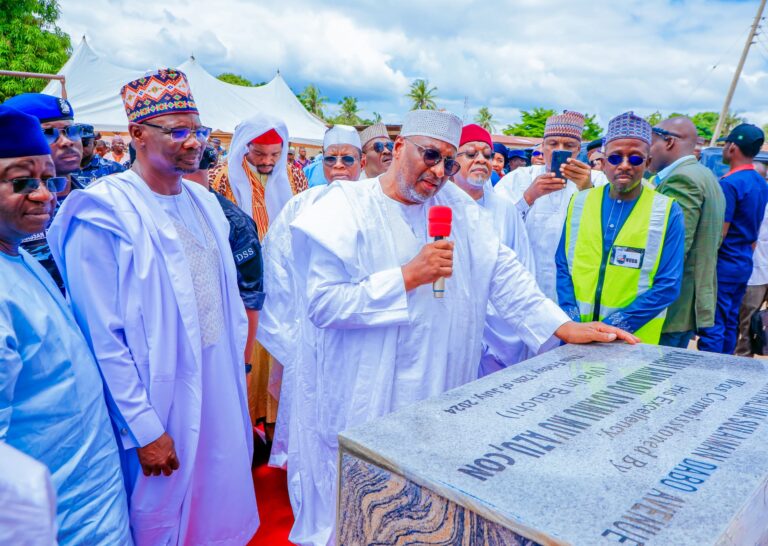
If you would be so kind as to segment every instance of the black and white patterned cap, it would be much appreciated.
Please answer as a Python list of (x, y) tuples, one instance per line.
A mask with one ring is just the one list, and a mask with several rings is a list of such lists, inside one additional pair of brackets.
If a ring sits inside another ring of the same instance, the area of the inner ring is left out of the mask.
[(457, 148), (459, 147), (463, 124), (461, 119), (453, 113), (433, 110), (414, 110), (407, 113), (404, 120), (400, 134), (402, 136), (425, 136), (443, 141)]

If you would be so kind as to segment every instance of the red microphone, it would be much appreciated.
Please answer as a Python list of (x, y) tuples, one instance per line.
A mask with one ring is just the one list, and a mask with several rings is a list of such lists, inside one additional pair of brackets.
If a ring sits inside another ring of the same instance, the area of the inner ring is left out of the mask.
[[(429, 209), (428, 218), (429, 222), (428, 227), (429, 236), (434, 238), (435, 241), (441, 240), (449, 236), (451, 232), (452, 212), (451, 208), (446, 206), (434, 206)], [(433, 294), (435, 298), (443, 298), (445, 291), (445, 278), (440, 278), (433, 282)]]

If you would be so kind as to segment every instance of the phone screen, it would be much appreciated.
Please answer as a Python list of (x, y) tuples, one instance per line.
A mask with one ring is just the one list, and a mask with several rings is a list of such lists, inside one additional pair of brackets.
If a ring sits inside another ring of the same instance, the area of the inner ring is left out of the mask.
[(560, 171), (561, 166), (566, 163), (567, 159), (571, 157), (571, 152), (563, 150), (557, 150), (552, 152), (551, 159), (550, 172), (554, 173), (558, 178), (565, 178)]

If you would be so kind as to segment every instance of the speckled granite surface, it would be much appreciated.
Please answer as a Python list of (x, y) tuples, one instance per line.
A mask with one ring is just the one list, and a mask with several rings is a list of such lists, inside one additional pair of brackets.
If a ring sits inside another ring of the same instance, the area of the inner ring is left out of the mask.
[[(542, 544), (674, 544), (717, 545), (768, 544), (768, 369), (762, 361), (652, 346), (613, 344), (565, 347), (341, 434), (340, 538), (347, 537), (351, 546), (362, 531), (381, 538), (380, 544), (431, 544), (421, 540), (393, 542), (393, 536), (430, 520), (442, 536), (464, 537), (433, 544), (507, 544), (522, 538)], [(388, 521), (383, 520), (377, 506), (398, 506), (415, 495), (432, 503), (427, 511), (386, 510)], [(482, 533), (479, 542), (455, 533), (459, 522), (469, 522)], [(504, 530), (513, 532), (500, 542), (482, 541)], [(397, 515), (414, 520), (408, 524), (395, 521)]]

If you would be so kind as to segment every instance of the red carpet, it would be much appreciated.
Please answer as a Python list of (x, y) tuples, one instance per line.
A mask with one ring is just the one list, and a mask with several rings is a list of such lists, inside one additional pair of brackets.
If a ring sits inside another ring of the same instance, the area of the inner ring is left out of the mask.
[(268, 467), (267, 462), (268, 457), (267, 450), (263, 448), (256, 453), (256, 465), (253, 472), (260, 522), (260, 526), (258, 531), (247, 546), (286, 546), (291, 544), (288, 540), (288, 535), (293, 523), (293, 515), (288, 496), (286, 482), (286, 472), (282, 470)]

